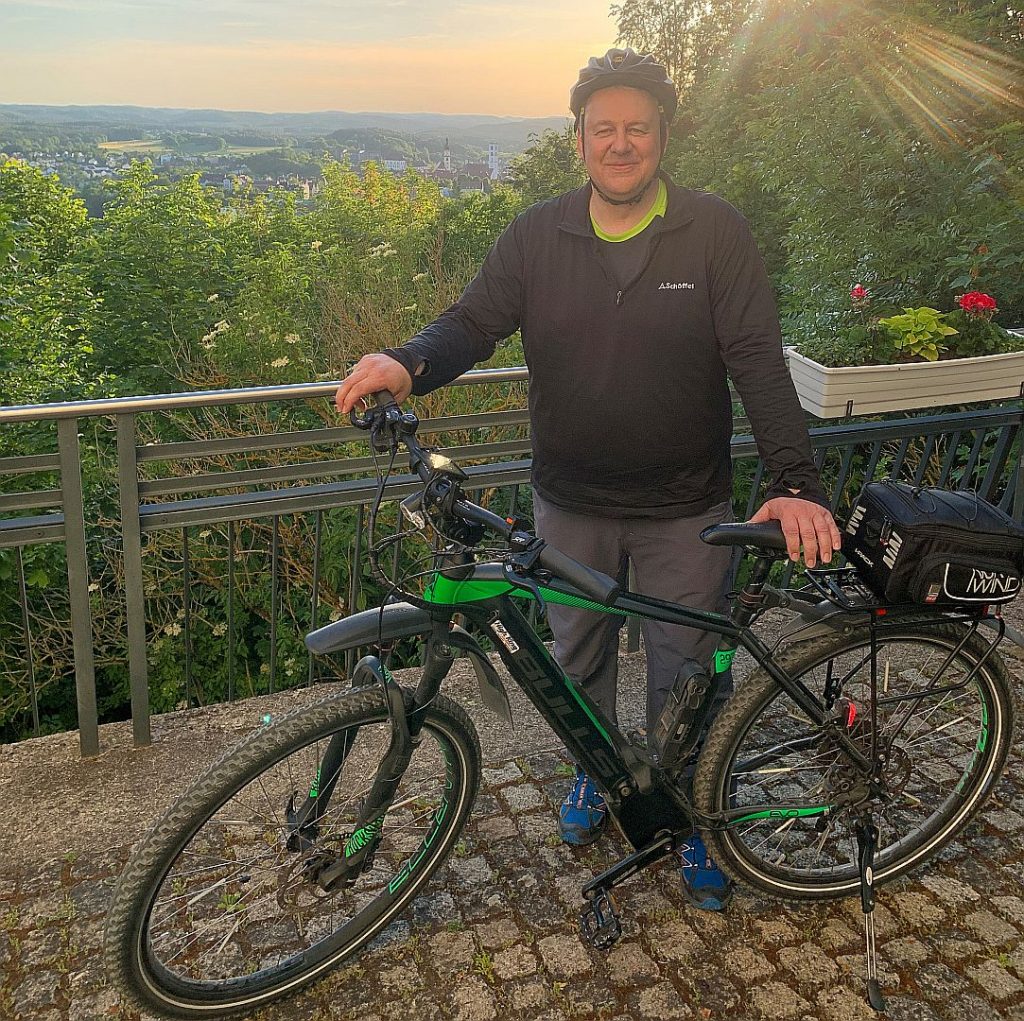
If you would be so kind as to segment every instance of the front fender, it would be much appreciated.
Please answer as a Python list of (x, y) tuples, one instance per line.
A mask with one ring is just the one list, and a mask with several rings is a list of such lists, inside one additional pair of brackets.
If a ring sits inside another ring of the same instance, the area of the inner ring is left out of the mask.
[[(358, 647), (375, 646), (402, 638), (430, 634), (434, 621), (429, 612), (406, 602), (397, 602), (363, 611), (311, 632), (305, 639), (306, 647), (315, 654), (324, 655)], [(467, 654), (473, 667), (484, 704), (509, 724), (513, 722), (508, 696), (500, 677), (476, 641), (462, 627), (452, 626), (446, 641), (453, 647)]]
[(305, 639), (306, 647), (315, 654), (322, 655), (363, 646), (370, 646), (402, 638), (428, 633), (432, 626), (432, 619), (427, 611), (406, 602), (397, 602), (366, 610), (320, 628), (308, 634)]

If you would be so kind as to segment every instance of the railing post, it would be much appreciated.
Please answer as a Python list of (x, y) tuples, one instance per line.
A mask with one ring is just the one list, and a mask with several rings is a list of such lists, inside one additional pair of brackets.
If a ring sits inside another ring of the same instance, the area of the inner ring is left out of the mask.
[(80, 749), (83, 757), (99, 754), (99, 743), (91, 614), (89, 604), (89, 581), (87, 560), (81, 466), (77, 419), (58, 419), (57, 427), (67, 566), (74, 654), (78, 722), (80, 734)]
[(1012, 509), (1012, 515), (1017, 522), (1024, 524), (1024, 410), (1022, 410), (1020, 424), (1017, 437), (1018, 447), (1014, 494)]
[(144, 586), (142, 564), (135, 420), (133, 413), (116, 415), (119, 494), (124, 574), (131, 706), (134, 746), (141, 747), (151, 744)]

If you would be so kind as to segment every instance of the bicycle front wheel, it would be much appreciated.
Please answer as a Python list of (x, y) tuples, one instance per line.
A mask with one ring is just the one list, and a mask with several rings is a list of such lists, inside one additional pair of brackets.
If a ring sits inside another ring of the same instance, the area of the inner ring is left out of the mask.
[[(877, 715), (875, 750), (885, 758), (881, 782), (866, 803), (880, 832), (873, 873), (877, 886), (926, 861), (959, 832), (977, 811), (1001, 774), (1012, 740), (1014, 705), (1004, 663), (994, 651), (975, 672), (991, 642), (958, 624), (928, 625), (908, 623), (888, 627), (878, 638), (876, 700), (872, 706), (870, 638), (867, 627), (795, 644), (780, 657), (780, 665), (822, 700), (830, 692), (847, 723), (847, 733), (869, 758), (872, 751), (872, 711)], [(859, 889), (854, 809), (828, 808), (835, 795), (849, 791), (865, 779), (837, 747), (761, 669), (743, 683), (712, 726), (695, 775), (694, 794), (698, 810), (707, 814), (750, 806), (750, 815), (736, 818), (729, 828), (704, 833), (712, 854), (729, 874), (771, 895), (803, 899), (843, 896)]]
[[(318, 865), (344, 855), (364, 796), (369, 790), (392, 736), (384, 694), (377, 688), (334, 696), (254, 733), (222, 758), (166, 813), (131, 858), (117, 886), (107, 924), (106, 964), (116, 984), (137, 1006), (163, 1015), (184, 1018), (217, 1017), (253, 1009), (297, 989), (353, 956), (403, 910), (449, 853), (469, 813), (479, 783), (480, 751), (476, 733), (466, 714), (452, 701), (439, 695), (425, 712), (420, 739), (377, 836), (372, 858), (351, 883), (327, 894), (315, 881)], [(295, 807), (315, 791), (330, 799), (315, 828), (295, 834)], [(339, 734), (347, 753), (333, 776), (321, 775), (325, 748)]]

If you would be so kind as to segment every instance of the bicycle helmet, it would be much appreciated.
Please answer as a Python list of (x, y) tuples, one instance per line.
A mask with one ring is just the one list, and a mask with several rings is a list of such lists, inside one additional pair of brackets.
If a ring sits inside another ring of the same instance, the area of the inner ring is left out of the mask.
[(670, 124), (676, 111), (678, 102), (676, 87), (668, 76), (666, 68), (650, 55), (640, 55), (630, 48), (612, 48), (603, 56), (590, 58), (586, 67), (581, 68), (577, 82), (571, 87), (569, 106), (579, 126), (581, 113), (588, 98), (600, 89), (617, 86), (636, 88), (647, 92), (655, 98), (666, 124)]

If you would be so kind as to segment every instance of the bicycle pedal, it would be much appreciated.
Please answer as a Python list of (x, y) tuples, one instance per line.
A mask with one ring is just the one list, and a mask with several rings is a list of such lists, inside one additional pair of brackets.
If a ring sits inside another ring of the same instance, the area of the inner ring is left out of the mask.
[(622, 934), (622, 926), (613, 899), (608, 891), (602, 890), (589, 899), (587, 906), (580, 913), (579, 919), (581, 935), (585, 942), (598, 949), (608, 949), (616, 943)]

